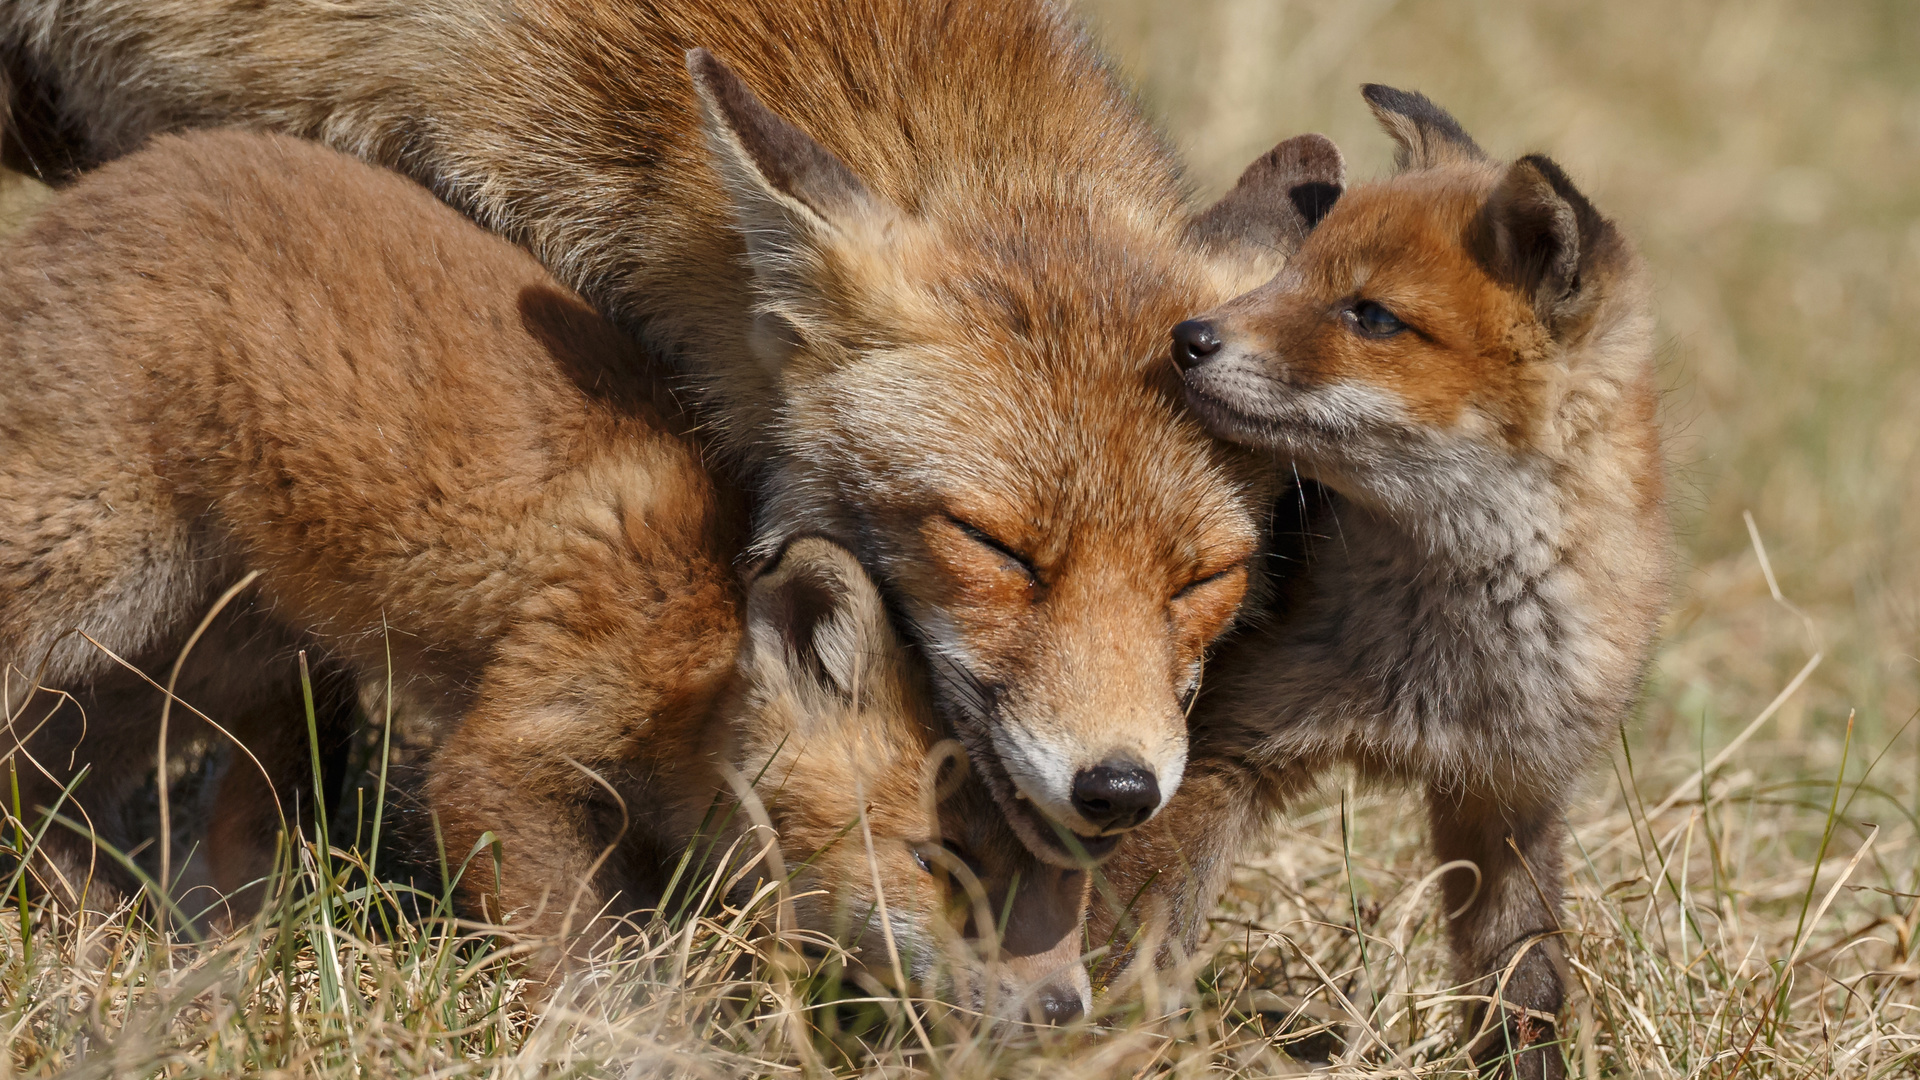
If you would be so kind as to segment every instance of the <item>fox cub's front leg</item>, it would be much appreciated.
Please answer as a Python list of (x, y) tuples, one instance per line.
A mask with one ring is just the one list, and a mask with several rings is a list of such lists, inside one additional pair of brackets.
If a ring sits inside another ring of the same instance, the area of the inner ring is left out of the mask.
[(1432, 844), (1441, 863), (1466, 862), (1442, 876), (1450, 942), (1465, 993), (1491, 999), (1470, 1008), (1469, 1051), (1484, 1068), (1509, 1070), (1519, 1080), (1557, 1080), (1565, 1074), (1556, 1021), (1564, 1000), (1559, 936), (1564, 832), (1561, 807), (1555, 801), (1519, 808), (1504, 807), (1492, 799), (1434, 786), (1428, 792)]
[[(443, 833), (450, 872), (466, 867), (455, 884), (465, 909), (506, 927), (523, 940), (557, 947), (534, 966), (546, 972), (560, 957), (592, 951), (596, 920), (642, 907), (649, 899), (622, 888), (624, 861), (607, 858), (637, 824), (631, 819), (642, 807), (628, 807), (623, 830), (621, 807), (602, 785), (624, 788), (625, 771), (606, 753), (589, 753), (579, 737), (592, 724), (560, 708), (528, 708), (520, 696), (488, 686), (479, 703), (437, 751), (428, 779), (429, 801)], [(485, 851), (479, 841), (490, 831), (499, 847)], [(599, 810), (611, 807), (612, 822)]]

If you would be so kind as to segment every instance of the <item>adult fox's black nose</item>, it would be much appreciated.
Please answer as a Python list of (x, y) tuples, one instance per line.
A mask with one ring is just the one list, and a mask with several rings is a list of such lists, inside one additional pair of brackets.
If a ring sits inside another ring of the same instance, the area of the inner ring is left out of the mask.
[(1130, 829), (1146, 821), (1159, 805), (1160, 795), (1155, 774), (1139, 765), (1127, 762), (1109, 762), (1083, 770), (1074, 777), (1072, 804), (1079, 815), (1102, 832)]
[(1049, 985), (1041, 988), (1035, 993), (1033, 1003), (1038, 1022), (1048, 1024), (1065, 1024), (1081, 1016), (1085, 1010), (1079, 992), (1070, 986), (1058, 985)]
[(1218, 351), (1222, 344), (1216, 328), (1210, 323), (1203, 320), (1188, 320), (1178, 324), (1172, 329), (1173, 347), (1173, 357), (1178, 367), (1184, 371), (1198, 364)]

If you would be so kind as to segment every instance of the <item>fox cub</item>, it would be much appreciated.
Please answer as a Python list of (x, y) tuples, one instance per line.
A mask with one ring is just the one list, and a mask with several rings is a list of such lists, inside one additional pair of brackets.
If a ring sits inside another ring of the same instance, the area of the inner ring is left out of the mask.
[[(875, 969), (954, 974), (959, 996), (1009, 1015), (1073, 1016), (1086, 1002), (1077, 960), (1086, 875), (1033, 860), (980, 784), (938, 767), (941, 731), (875, 587), (848, 552), (820, 538), (791, 539), (741, 588), (733, 566), (745, 529), (645, 357), (522, 251), (470, 224), (408, 180), (288, 137), (216, 132), (169, 138), (79, 181), (0, 253), (0, 629), (10, 763), (26, 805), (83, 818), (102, 839), (127, 848), (123, 804), (156, 760), (162, 684), (173, 678), (177, 733), (194, 717), (219, 723), (247, 747), (219, 782), (208, 853), (217, 885), (233, 893), (266, 872), (276, 823), (275, 793), (296, 791), (305, 749), (293, 655), (302, 647), (362, 684), (392, 678), (402, 707), (440, 732), (425, 784), (450, 851), (465, 853), (490, 829), (501, 841), (501, 874), (470, 873), (460, 887), (468, 912), (582, 952), (619, 917), (658, 898), (665, 873), (719, 803), (737, 805), (719, 839), (757, 853), (756, 818), (776, 830), (802, 928), (842, 934)], [(84, 834), (54, 826), (35, 870), (54, 895), (83, 902), (92, 850)], [(218, 595), (258, 574), (209, 626), (198, 626)]]
[(1164, 818), (1121, 849), (1108, 873), (1137, 887), (1157, 868), (1191, 867), (1194, 877), (1164, 872), (1151, 888), (1190, 943), (1240, 849), (1278, 806), (1334, 763), (1425, 786), (1434, 850), (1442, 861), (1472, 863), (1442, 878), (1459, 976), (1501, 1006), (1474, 1014), (1477, 1055), (1511, 1060), (1521, 1076), (1561, 1076), (1562, 1060), (1551, 1043), (1562, 998), (1558, 941), (1565, 808), (1584, 776), (1612, 741), (1637, 693), (1669, 591), (1670, 558), (1647, 275), (1625, 239), (1545, 156), (1492, 161), (1449, 115), (1420, 95), (1369, 85), (1364, 96), (1399, 147), (1399, 174), (1341, 195), (1274, 280), (1173, 331), (1190, 405), (1223, 438), (1270, 450), (1301, 477), (1306, 561), (1264, 620), (1222, 651), (1195, 712), (1190, 777)]

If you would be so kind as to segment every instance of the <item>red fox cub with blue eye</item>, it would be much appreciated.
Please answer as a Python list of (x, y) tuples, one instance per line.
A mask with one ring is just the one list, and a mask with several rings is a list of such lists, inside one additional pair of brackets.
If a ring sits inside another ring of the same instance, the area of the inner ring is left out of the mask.
[[(279, 820), (273, 794), (292, 795), (308, 768), (296, 650), (363, 685), (392, 683), (404, 711), (441, 732), (426, 774), (427, 799), (457, 860), (488, 831), (500, 839), (500, 873), (483, 857), (460, 884), (465, 910), (575, 951), (593, 948), (617, 916), (652, 905), (715, 802), (733, 803), (753, 781), (765, 819), (742, 807), (727, 817), (718, 846), (769, 823), (794, 882), (800, 928), (842, 939), (875, 972), (905, 974), (998, 1015), (1067, 1018), (1085, 1006), (1087, 981), (1078, 964), (1086, 875), (1032, 858), (981, 783), (928, 767), (945, 730), (872, 582), (850, 552), (820, 537), (794, 537), (742, 586), (734, 563), (746, 534), (737, 501), (716, 485), (651, 361), (522, 250), (468, 222), (407, 179), (298, 139), (226, 131), (165, 138), (78, 181), (0, 250), (0, 671), (6, 675), (7, 758), (28, 813), (56, 806), (124, 850), (140, 846), (123, 810), (156, 759), (161, 695), (115, 656), (163, 680), (217, 596), (257, 574), (194, 646), (178, 674), (172, 738), (184, 743), (197, 709), (246, 744), (218, 785), (207, 852), (220, 890), (239, 893), (269, 868)], [(55, 824), (33, 868), (53, 897), (84, 900), (93, 853), (85, 836)]]
[(1285, 517), (1298, 518), (1305, 558), (1264, 619), (1220, 651), (1194, 713), (1189, 776), (1167, 813), (1122, 847), (1108, 870), (1123, 897), (1153, 876), (1148, 895), (1191, 943), (1241, 849), (1279, 806), (1337, 761), (1367, 776), (1424, 786), (1436, 857), (1473, 863), (1442, 878), (1459, 976), (1500, 1006), (1475, 1010), (1473, 1053), (1530, 1078), (1563, 1074), (1555, 1024), (1563, 999), (1558, 942), (1567, 802), (1617, 734), (1637, 693), (1669, 595), (1670, 559), (1648, 275), (1626, 240), (1548, 157), (1491, 160), (1447, 113), (1421, 95), (1369, 85), (1364, 96), (1399, 147), (1397, 175), (1344, 192), (1273, 281), (1174, 329), (1174, 352), (1192, 409), (1221, 437), (1272, 452), (1283, 471), (1304, 481)]

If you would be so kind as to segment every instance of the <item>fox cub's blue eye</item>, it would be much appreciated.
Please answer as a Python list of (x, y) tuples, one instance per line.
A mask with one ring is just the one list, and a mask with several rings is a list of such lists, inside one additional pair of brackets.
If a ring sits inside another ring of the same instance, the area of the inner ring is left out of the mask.
[(1362, 301), (1349, 310), (1349, 316), (1355, 329), (1364, 336), (1379, 338), (1389, 337), (1405, 329), (1405, 324), (1384, 306), (1371, 301)]

